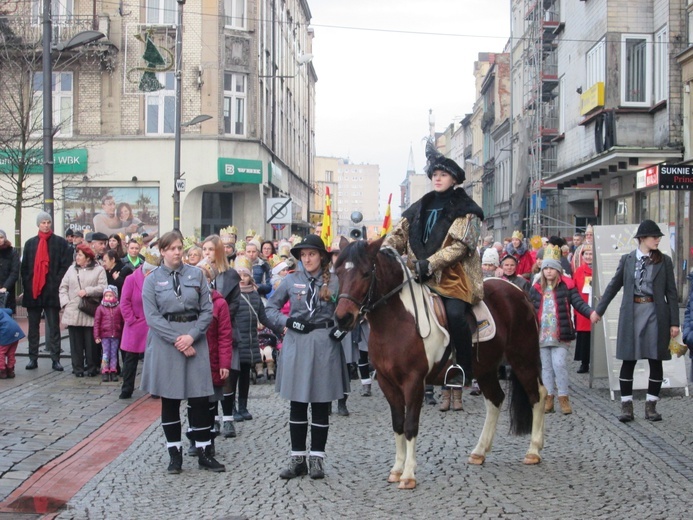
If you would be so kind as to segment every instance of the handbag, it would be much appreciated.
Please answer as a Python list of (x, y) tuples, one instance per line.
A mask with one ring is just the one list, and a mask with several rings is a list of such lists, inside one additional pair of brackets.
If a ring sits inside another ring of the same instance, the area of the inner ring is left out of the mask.
[[(100, 298), (95, 296), (84, 296), (83, 298), (82, 296), (78, 305), (78, 309), (85, 314), (94, 317), (99, 306), (101, 302)], [(78, 283), (80, 290), (82, 289), (79, 274), (77, 274)]]

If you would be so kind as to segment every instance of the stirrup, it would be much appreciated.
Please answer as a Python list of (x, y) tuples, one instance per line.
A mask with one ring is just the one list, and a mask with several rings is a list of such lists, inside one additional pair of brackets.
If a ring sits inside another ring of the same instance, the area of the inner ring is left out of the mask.
[[(463, 368), (458, 364), (453, 364), (445, 371), (444, 381), (443, 385), (451, 388), (462, 389), (466, 380), (466, 375)], [(458, 370), (462, 375), (462, 384), (456, 383), (448, 383), (448, 375), (451, 370)]]

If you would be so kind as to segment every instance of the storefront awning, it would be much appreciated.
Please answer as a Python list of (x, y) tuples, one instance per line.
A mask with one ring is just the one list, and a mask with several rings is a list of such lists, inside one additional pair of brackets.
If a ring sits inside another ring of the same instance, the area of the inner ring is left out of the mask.
[(666, 162), (679, 162), (682, 158), (682, 151), (678, 149), (646, 148), (629, 147), (615, 147), (587, 161), (580, 165), (563, 171), (544, 179), (544, 185), (554, 185), (559, 189), (571, 187), (592, 187), (596, 185), (601, 185), (605, 176), (639, 171), (648, 167)]

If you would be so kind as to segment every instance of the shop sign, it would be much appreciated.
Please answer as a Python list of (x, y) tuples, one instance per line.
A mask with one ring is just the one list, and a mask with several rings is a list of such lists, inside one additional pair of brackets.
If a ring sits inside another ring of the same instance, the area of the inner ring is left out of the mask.
[(693, 165), (661, 165), (659, 168), (659, 190), (693, 190)]
[(581, 94), (580, 105), (580, 115), (585, 115), (593, 110), (604, 106), (605, 94), (605, 86), (604, 82), (597, 82), (588, 89), (588, 90)]
[(657, 186), (659, 181), (658, 166), (653, 166), (639, 171), (638, 171), (636, 175), (636, 188), (639, 189), (647, 188)]
[[(87, 173), (88, 169), (88, 154), (87, 149), (82, 149), (81, 148), (66, 150), (54, 150), (53, 158), (54, 166), (54, 173), (59, 174), (72, 174)], [(21, 157), (18, 150), (0, 151), (0, 173), (17, 173), (18, 169), (18, 163)], [(26, 152), (24, 159), (28, 164), (25, 172), (31, 174), (43, 174), (43, 149), (37, 149)]]
[(231, 158), (226, 158), (220, 157), (218, 160), (218, 180), (222, 182), (261, 184), (263, 179), (263, 166), (261, 161)]

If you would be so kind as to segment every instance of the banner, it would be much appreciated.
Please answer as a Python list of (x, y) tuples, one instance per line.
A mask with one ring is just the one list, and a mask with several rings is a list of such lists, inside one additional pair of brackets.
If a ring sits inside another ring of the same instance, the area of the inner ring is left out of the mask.
[(331, 200), (330, 195), (329, 186), (326, 186), (326, 191), (324, 207), (323, 218), (321, 233), (321, 238), (327, 249), (329, 252), (331, 250), (332, 242), (331, 214)]
[(71, 228), (76, 231), (81, 231), (85, 234), (92, 231), (98, 231), (108, 235), (120, 233), (126, 237), (136, 234), (148, 237), (146, 242), (153, 240), (159, 233), (159, 188), (153, 187), (136, 188), (110, 187), (86, 187), (82, 188), (64, 188), (64, 229)]

